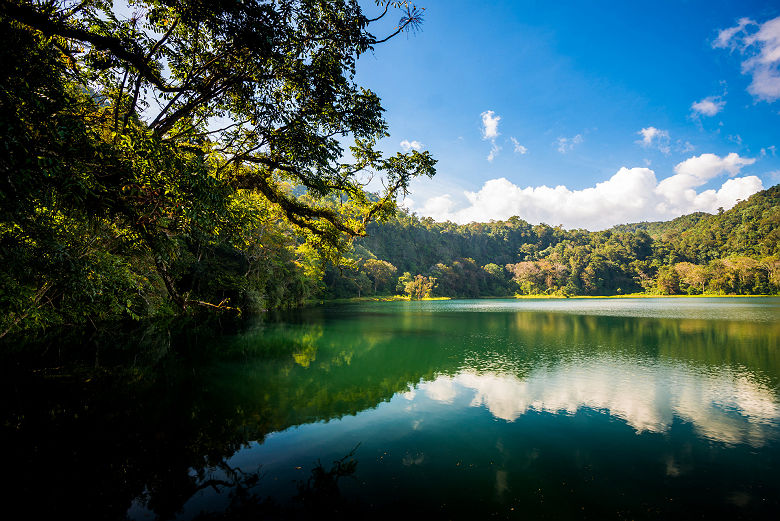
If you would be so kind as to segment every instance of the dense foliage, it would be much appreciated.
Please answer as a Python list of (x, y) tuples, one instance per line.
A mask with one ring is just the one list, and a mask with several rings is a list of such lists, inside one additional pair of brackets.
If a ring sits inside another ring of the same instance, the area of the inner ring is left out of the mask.
[[(369, 235), (359, 241), (353, 253), (359, 267), (380, 258), (403, 273), (395, 286), (395, 293), (416, 296), (468, 297), (547, 294), (560, 295), (610, 295), (642, 292), (652, 294), (774, 294), (780, 292), (780, 188), (780, 184), (737, 204), (734, 208), (717, 214), (695, 213), (666, 222), (621, 225), (605, 231), (568, 230), (543, 224), (532, 225), (516, 217), (503, 221), (457, 225), (450, 222), (440, 223), (403, 212), (387, 223), (368, 226)], [(331, 296), (354, 296), (355, 281), (366, 279), (362, 293), (371, 288), (372, 270), (358, 268), (339, 274), (332, 270), (326, 279)], [(415, 280), (414, 273), (433, 283), (429, 291), (421, 293), (408, 284)], [(374, 287), (375, 292), (392, 292), (393, 285), (382, 282)]]
[[(435, 162), (426, 151), (384, 157), (373, 145), (388, 133), (378, 96), (354, 82), (357, 58), (389, 38), (420, 24), (422, 12), (403, 2), (378, 1), (374, 20), (365, 16), (356, 0), (308, 0), (178, 2), (170, 0), (133, 1), (130, 5), (100, 0), (70, 1), (1, 0), (0, 5), (0, 64), (0, 143), (0, 336), (15, 329), (128, 317), (133, 318), (208, 308), (235, 312), (298, 304), (316, 292), (325, 262), (338, 264), (352, 237), (364, 235), (368, 222), (389, 217), (395, 210), (394, 198), (415, 175), (433, 175)], [(379, 39), (369, 32), (369, 25), (397, 8), (404, 14), (393, 33)], [(363, 189), (370, 177), (382, 178), (387, 190), (375, 197)]]

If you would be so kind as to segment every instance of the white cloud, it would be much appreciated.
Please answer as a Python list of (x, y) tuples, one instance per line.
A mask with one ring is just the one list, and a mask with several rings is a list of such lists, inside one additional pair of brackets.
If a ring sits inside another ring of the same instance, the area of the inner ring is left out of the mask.
[(578, 134), (570, 138), (563, 137), (559, 137), (557, 141), (558, 146), (557, 149), (560, 153), (566, 153), (571, 150), (577, 145), (583, 142), (584, 140), (581, 134)]
[(679, 140), (677, 142), (677, 149), (682, 153), (687, 153), (691, 152), (696, 149), (695, 148), (689, 141), (681, 142), (683, 141)]
[(501, 148), (496, 142), (496, 138), (500, 135), (498, 131), (498, 124), (501, 119), (501, 117), (495, 114), (493, 110), (489, 110), (481, 113), (482, 123), (483, 124), (482, 133), (483, 140), (489, 140), (491, 143), (491, 149), (486, 159), (490, 162), (497, 156)]
[(437, 216), (450, 214), (455, 206), (455, 203), (449, 194), (442, 195), (428, 198), (423, 207), (418, 210), (420, 214), (434, 217)]
[(712, 44), (714, 48), (727, 48), (738, 51), (746, 57), (742, 64), (742, 73), (751, 75), (752, 81), (747, 91), (758, 100), (772, 102), (780, 98), (780, 16), (761, 24), (746, 18), (740, 19), (737, 26), (720, 31), (718, 37)]
[(404, 152), (408, 152), (412, 149), (419, 151), (423, 146), (420, 142), (415, 140), (411, 141), (405, 139), (400, 142), (400, 146)]
[[(753, 164), (756, 160), (752, 158), (743, 158), (734, 152), (722, 158), (714, 154), (704, 154), (692, 157), (676, 165), (675, 174), (661, 181), (656, 188), (656, 193), (662, 197), (657, 204), (658, 209), (663, 213), (670, 211), (674, 213), (681, 212), (685, 213), (686, 208), (702, 209), (706, 211), (713, 211), (720, 206), (729, 207), (736, 203), (736, 199), (743, 199), (745, 190), (757, 185), (761, 187), (761, 181), (754, 176), (726, 181), (719, 191), (707, 190), (698, 194), (694, 189), (706, 183), (711, 179), (725, 173), (732, 177), (738, 174), (743, 166)], [(726, 201), (727, 205), (719, 204)]]
[(701, 181), (700, 184), (726, 171), (732, 176), (737, 174), (743, 166), (753, 164), (756, 160), (753, 158), (743, 158), (733, 152), (722, 158), (714, 154), (708, 153), (692, 157), (682, 162), (675, 166), (675, 172), (679, 175), (687, 175)]
[(405, 209), (410, 211), (414, 208), (415, 204), (413, 199), (409, 197), (405, 197), (400, 201), (398, 202), (398, 206)]
[[(532, 223), (545, 222), (552, 225), (562, 224), (566, 228), (604, 229), (616, 224), (649, 220), (665, 220), (696, 211), (715, 212), (719, 207), (730, 208), (740, 199), (745, 199), (754, 193), (763, 189), (762, 181), (756, 176), (735, 177), (743, 167), (754, 163), (756, 159), (740, 157), (736, 152), (723, 157), (708, 153), (692, 157), (678, 164), (673, 175), (658, 181), (655, 172), (648, 168), (622, 168), (610, 178), (591, 187), (580, 190), (572, 190), (562, 185), (551, 187), (545, 185), (522, 188), (503, 178), (489, 180), (476, 192), (463, 192), (468, 203), (466, 207), (458, 209), (455, 200), (448, 194), (432, 197), (420, 208), (414, 208), (418, 213), (441, 221), (448, 220), (460, 223), (476, 221), (480, 222), (517, 216)], [(697, 188), (724, 174), (734, 178), (725, 181), (719, 188), (697, 192)]]
[(501, 147), (496, 144), (494, 140), (491, 144), (491, 149), (486, 159), (490, 162), (492, 162), (501, 149)]
[(489, 139), (493, 140), (499, 136), (498, 128), (498, 124), (502, 117), (496, 115), (492, 109), (481, 113), (483, 127), (482, 131), (483, 139)]
[(643, 136), (641, 143), (646, 146), (650, 146), (653, 142), (654, 139), (658, 136), (662, 136), (669, 137), (668, 131), (660, 130), (651, 126), (643, 129), (636, 133)]
[(730, 135), (726, 138), (730, 141), (738, 145), (738, 146), (742, 146), (743, 141), (740, 135), (738, 134), (734, 134), (736, 135)]
[(519, 143), (517, 139), (513, 137), (510, 137), (510, 141), (512, 142), (514, 151), (515, 153), (526, 154), (527, 152), (527, 148)]
[(670, 137), (668, 131), (649, 126), (637, 132), (643, 138), (635, 142), (646, 148), (656, 148), (664, 154), (669, 154), (670, 150)]
[(725, 100), (722, 100), (721, 96), (710, 96), (699, 101), (695, 102), (691, 105), (691, 108), (695, 113), (707, 116), (713, 116), (720, 112), (726, 104)]
[(719, 31), (717, 39), (713, 42), (712, 46), (715, 48), (734, 48), (736, 44), (734, 40), (736, 35), (744, 30), (747, 25), (755, 25), (757, 23), (748, 18), (741, 18), (738, 22), (737, 26)]

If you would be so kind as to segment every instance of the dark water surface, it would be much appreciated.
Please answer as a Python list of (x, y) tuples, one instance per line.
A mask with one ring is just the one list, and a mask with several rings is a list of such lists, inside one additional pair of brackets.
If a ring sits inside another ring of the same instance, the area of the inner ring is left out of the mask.
[(74, 510), (83, 517), (147, 519), (252, 518), (377, 517), (477, 519), (649, 519), (688, 518), (775, 519), (780, 506), (780, 309), (780, 298), (493, 300), (366, 303), (319, 307), (256, 321), (222, 334), (205, 327), (155, 327), (131, 337), (57, 339), (43, 352), (22, 345), (3, 357), (3, 450), (8, 454), (6, 475), (13, 479), (6, 504), (18, 503), (31, 512), (58, 515)]

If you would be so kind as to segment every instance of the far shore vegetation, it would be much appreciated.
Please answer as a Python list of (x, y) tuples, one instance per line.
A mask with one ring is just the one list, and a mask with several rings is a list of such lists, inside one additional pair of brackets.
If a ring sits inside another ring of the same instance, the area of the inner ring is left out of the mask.
[(640, 223), (617, 226), (604, 231), (568, 230), (543, 224), (533, 225), (515, 217), (507, 220), (461, 225), (437, 222), (400, 211), (386, 223), (369, 225), (367, 237), (356, 239), (350, 252), (351, 269), (326, 268), (322, 292), (326, 299), (386, 295), (405, 295), (409, 298), (438, 297), (465, 298), (507, 297), (530, 298), (705, 296), (777, 295), (780, 289), (780, 191), (779, 185), (758, 193), (729, 210), (717, 214), (695, 213), (666, 222)]
[[(515, 294), (511, 296), (486, 296), (478, 298), (483, 300), (504, 299), (529, 300), (592, 299), (657, 299), (720, 298), (749, 298), (772, 297), (779, 296), (768, 294), (746, 294), (742, 295), (730, 294), (715, 294), (711, 293), (701, 294), (686, 294), (668, 295), (640, 293), (616, 295), (570, 296), (551, 294), (535, 294), (529, 295)], [(407, 301), (430, 301), (455, 300), (455, 297), (424, 297), (420, 299), (414, 299), (407, 295), (376, 295), (378, 296), (356, 297), (333, 299), (311, 300), (306, 302), (307, 305), (320, 304), (325, 304), (371, 302), (384, 302)]]

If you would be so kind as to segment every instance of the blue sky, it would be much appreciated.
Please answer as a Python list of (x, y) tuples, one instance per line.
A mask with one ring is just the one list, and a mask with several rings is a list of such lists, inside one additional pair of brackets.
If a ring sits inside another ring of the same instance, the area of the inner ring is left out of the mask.
[[(426, 8), (422, 31), (413, 36), (399, 36), (359, 59), (358, 81), (381, 96), (392, 136), (381, 144), (387, 154), (418, 144), (439, 159), (436, 178), (414, 182), (407, 206), (418, 214), (462, 222), (502, 219), (515, 214), (529, 221), (599, 229), (623, 222), (666, 219), (697, 210), (714, 211), (780, 181), (780, 4), (776, 2), (574, 2), (421, 0), (418, 5)], [(375, 27), (377, 36), (396, 24), (399, 15), (393, 14), (386, 27)], [(366, 14), (377, 11), (372, 2), (365, 2)]]

